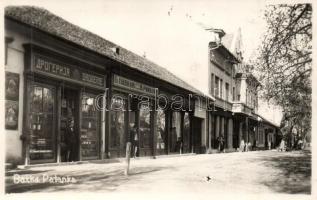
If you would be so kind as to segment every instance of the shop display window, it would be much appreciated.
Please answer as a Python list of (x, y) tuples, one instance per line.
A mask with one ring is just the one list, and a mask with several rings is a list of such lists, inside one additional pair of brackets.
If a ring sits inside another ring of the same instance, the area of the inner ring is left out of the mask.
[(140, 117), (139, 121), (140, 125), (139, 125), (140, 143), (140, 148), (149, 148), (151, 145), (151, 127), (150, 123), (151, 119), (150, 110), (148, 107), (148, 105), (141, 105), (139, 113), (140, 113)]
[(166, 119), (164, 110), (160, 109), (158, 109), (157, 114), (157, 139), (156, 148), (160, 150), (164, 150), (166, 148), (165, 146), (166, 136), (165, 121)]
[(82, 93), (82, 101), (81, 110), (82, 114), (81, 129), (81, 135), (80, 139), (81, 145), (81, 153), (82, 159), (94, 159), (98, 158), (99, 154), (99, 135), (100, 115), (100, 111), (97, 110), (96, 101), (96, 95), (88, 93)]
[(170, 152), (172, 152), (179, 153), (180, 151), (182, 141), (181, 132), (181, 113), (179, 112), (173, 112), (172, 117), (172, 125), (171, 129), (170, 144)]
[(54, 160), (55, 131), (54, 120), (55, 122), (55, 115), (54, 111), (55, 107), (55, 88), (40, 84), (31, 84), (28, 89), (29, 108), (28, 123), (28, 128), (30, 136), (29, 151), (31, 161), (42, 160)]
[(124, 150), (126, 137), (125, 136), (125, 114), (126, 100), (121, 98), (116, 97), (114, 96), (111, 103), (110, 122), (111, 129), (110, 136), (110, 148), (120, 148)]

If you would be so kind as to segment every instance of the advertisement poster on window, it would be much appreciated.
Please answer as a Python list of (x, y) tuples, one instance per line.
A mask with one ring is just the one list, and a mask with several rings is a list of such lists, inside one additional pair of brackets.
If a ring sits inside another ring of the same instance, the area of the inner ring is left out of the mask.
[(6, 98), (5, 107), (5, 128), (11, 130), (17, 130), (18, 128), (18, 124), (19, 106), (18, 108), (19, 102), (19, 74), (16, 73), (6, 72), (5, 81), (5, 100)]
[(17, 101), (19, 101), (19, 74), (16, 73), (6, 72), (5, 83), (5, 94), (6, 100)]
[(6, 100), (5, 105), (5, 128), (11, 130), (17, 130), (18, 128), (18, 122), (19, 106), (17, 101), (14, 101)]

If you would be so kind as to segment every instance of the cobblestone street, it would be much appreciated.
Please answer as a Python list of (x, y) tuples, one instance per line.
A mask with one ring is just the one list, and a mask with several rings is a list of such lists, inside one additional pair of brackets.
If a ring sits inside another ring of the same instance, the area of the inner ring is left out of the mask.
[[(37, 167), (26, 170), (16, 171), (11, 171), (6, 173), (6, 193), (35, 192), (106, 192), (169, 193), (177, 193), (189, 191), (193, 193), (236, 193), (263, 194), (267, 193), (274, 194), (278, 193), (287, 194), (311, 194), (311, 153), (308, 151), (284, 152), (270, 151), (255, 151), (257, 152), (214, 154), (150, 159), (131, 159), (130, 176), (124, 176), (124, 163), (95, 163), (61, 166)], [(76, 183), (32, 183), (16, 184), (12, 181), (15, 173), (25, 177), (29, 175), (34, 178), (53, 177), (55, 176), (62, 177), (70, 176), (76, 179)]]

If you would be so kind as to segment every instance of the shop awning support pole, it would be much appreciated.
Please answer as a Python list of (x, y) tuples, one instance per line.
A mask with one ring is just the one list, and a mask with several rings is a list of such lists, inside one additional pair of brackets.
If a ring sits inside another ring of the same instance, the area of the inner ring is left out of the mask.
[(128, 176), (129, 174), (130, 161), (131, 151), (131, 142), (127, 142), (126, 147), (126, 162), (125, 175)]

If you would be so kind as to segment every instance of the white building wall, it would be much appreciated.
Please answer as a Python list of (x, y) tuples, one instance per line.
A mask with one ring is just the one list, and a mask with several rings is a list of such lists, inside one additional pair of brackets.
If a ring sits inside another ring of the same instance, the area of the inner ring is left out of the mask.
[(22, 141), (19, 137), (22, 135), (23, 121), (23, 108), (24, 82), (24, 74), (23, 76), (24, 68), (24, 49), (22, 45), (24, 43), (28, 40), (27, 39), (16, 33), (10, 31), (6, 31), (5, 35), (8, 37), (12, 37), (14, 40), (12, 43), (8, 44), (7, 55), (7, 63), (5, 66), (5, 71), (19, 74), (19, 105), (18, 126), (18, 130), (5, 130), (5, 144), (6, 160), (9, 162), (14, 162), (22, 159)]
[(241, 79), (240, 86), (240, 102), (245, 103), (246, 103), (247, 93), (246, 94), (247, 86), (246, 79), (242, 78), (244, 79)]

